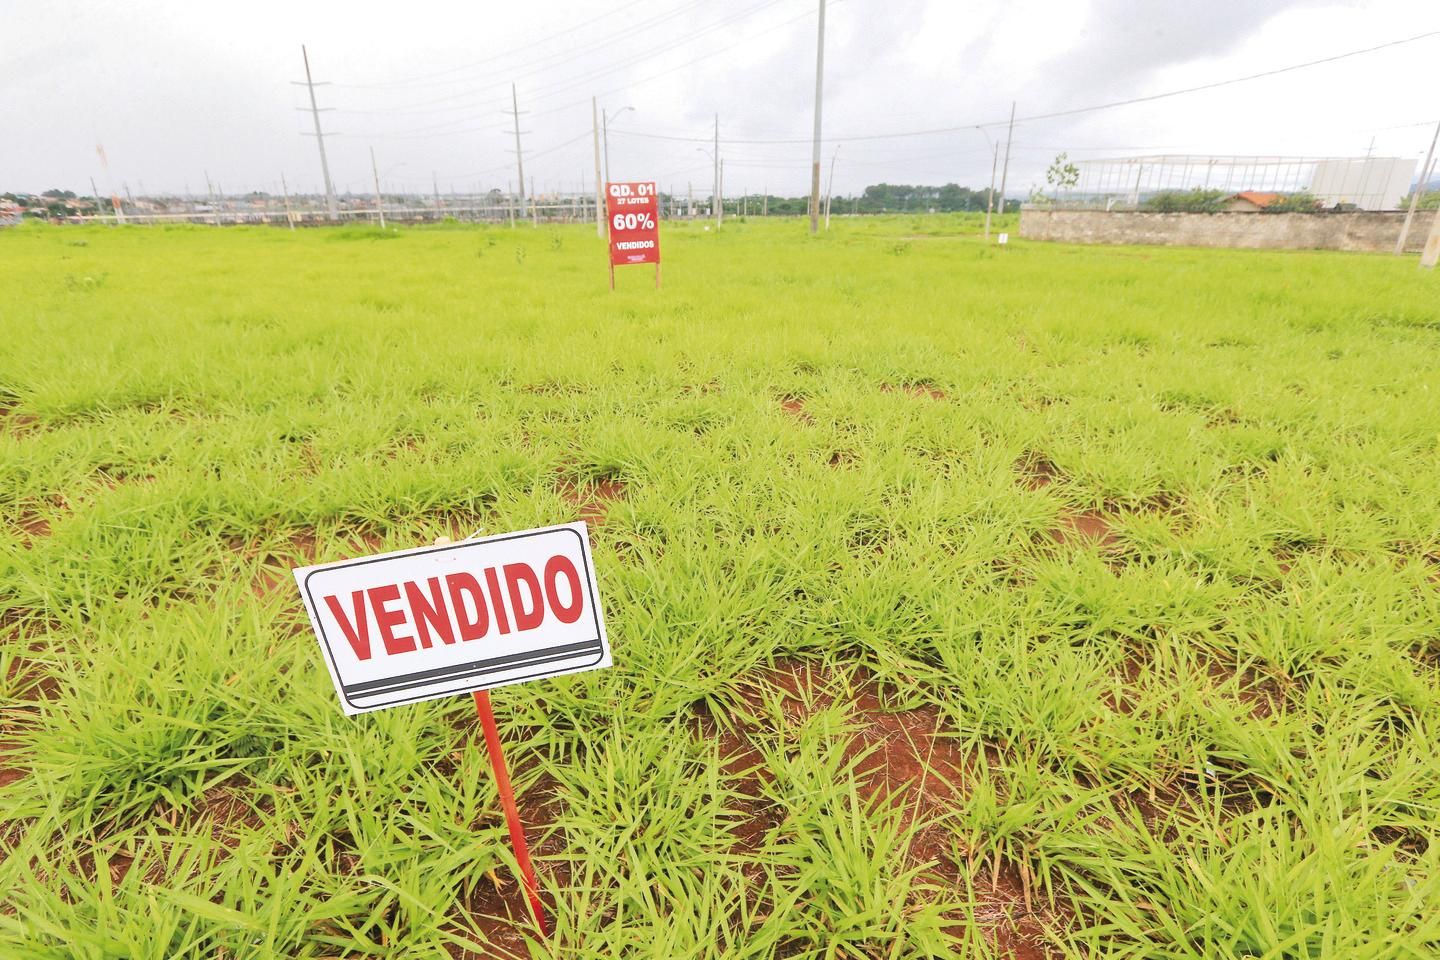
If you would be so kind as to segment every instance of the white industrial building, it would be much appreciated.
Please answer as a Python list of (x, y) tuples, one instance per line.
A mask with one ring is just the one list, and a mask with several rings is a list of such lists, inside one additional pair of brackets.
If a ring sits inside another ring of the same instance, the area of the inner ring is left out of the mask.
[(1316, 161), (1309, 191), (1320, 200), (1322, 206), (1351, 205), (1367, 210), (1398, 209), (1410, 193), (1417, 165), (1415, 160), (1400, 158), (1366, 158), (1362, 159), (1327, 159)]

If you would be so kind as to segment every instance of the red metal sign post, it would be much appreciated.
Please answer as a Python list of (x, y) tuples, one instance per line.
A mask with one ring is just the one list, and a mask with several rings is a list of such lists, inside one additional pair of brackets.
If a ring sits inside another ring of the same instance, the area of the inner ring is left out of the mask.
[(607, 183), (607, 215), (609, 223), (609, 247), (610, 287), (614, 289), (614, 266), (650, 263), (655, 265), (655, 286), (660, 287), (660, 260), (658, 226), (658, 196), (654, 182)]
[(549, 936), (543, 905), (540, 899), (538, 883), (529, 854), (528, 847), (509, 776), (488, 691), (476, 690), (473, 695), (485, 738), (486, 746), (506, 820), (511, 842), (522, 876), (527, 897), (538, 928), (543, 938)]

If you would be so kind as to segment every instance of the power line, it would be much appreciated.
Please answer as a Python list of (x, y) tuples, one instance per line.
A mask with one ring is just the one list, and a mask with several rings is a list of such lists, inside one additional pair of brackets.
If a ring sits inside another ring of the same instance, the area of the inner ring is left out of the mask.
[[(624, 69), (635, 64), (654, 59), (654, 52), (647, 50), (630, 58), (602, 69), (564, 79), (557, 85), (547, 88), (542, 88), (536, 95), (537, 99), (552, 96), (565, 91), (586, 85), (592, 80)], [(761, 2), (709, 24), (700, 29), (687, 34), (682, 43), (690, 43), (766, 9), (789, 0), (763, 0)], [(715, 55), (714, 52), (696, 60)]]
[(504, 80), (517, 81), (554, 68), (569, 61), (582, 59), (592, 54), (606, 50), (619, 40), (626, 39), (684, 14), (692, 8), (703, 5), (708, 0), (690, 0), (679, 7), (666, 13), (629, 25), (622, 31), (610, 34), (599, 40), (576, 49), (553, 53), (517, 67), (502, 67), (473, 78), (466, 78), (465, 82), (472, 84), (470, 89), (415, 103), (386, 109), (385, 112), (402, 113), (475, 95), (479, 89)]
[[(463, 72), (490, 63), (500, 61), (519, 52), (543, 45), (638, 5), (649, 0), (632, 0), (616, 9), (581, 22), (549, 36), (509, 49), (492, 61), (470, 63), (429, 74), (396, 80), (365, 83), (336, 84), (346, 88), (385, 88), (409, 85), (422, 82), (434, 78)], [(456, 81), (439, 81), (443, 83)]]
[[(475, 130), (445, 130), (454, 124), (477, 120), (485, 115), (484, 108), (504, 107), (505, 101), (501, 100), (477, 106), (481, 113), (472, 113), (424, 125), (394, 134), (376, 135), (389, 139), (427, 138), (431, 136), (469, 133)], [(530, 100), (542, 100), (566, 91), (587, 85), (593, 79), (620, 71), (633, 64), (652, 58), (654, 54), (647, 52), (607, 68), (569, 78), (557, 85), (531, 95)], [(714, 22), (705, 27), (686, 36), (682, 43), (689, 43), (786, 0), (763, 0), (758, 4)], [(715, 56), (743, 43), (750, 42), (747, 38), (649, 78), (599, 95), (605, 96), (676, 71), (696, 62)], [(537, 116), (561, 111), (582, 104), (578, 102), (540, 112)], [(476, 92), (451, 95), (429, 103), (459, 99)], [(385, 114), (392, 111), (347, 111), (341, 112), (356, 113)], [(777, 25), (782, 26), (815, 14), (809, 13)], [(676, 15), (696, 3), (689, 3), (666, 17)], [(516, 74), (517, 79), (539, 71), (531, 70)], [(443, 112), (446, 108), (419, 112)], [(392, 112), (409, 112), (401, 109)]]
[[(1057, 118), (1151, 101), (1242, 83), (1321, 65), (1410, 43), (1440, 35), (1440, 29), (1344, 53), (1248, 75), (1157, 94), (1020, 118), (1015, 122), (1024, 122)], [(988, 126), (999, 126), (998, 121), (981, 125)]]
[[(1155, 94), (1058, 111), (1014, 118), (1016, 124), (1076, 115), (1169, 98), (1246, 82), (1325, 64), (1439, 36), (1440, 31), (1431, 31), (1410, 37), (1314, 60), (1248, 75)], [(827, 138), (830, 142), (855, 142), (906, 138), (965, 132), (981, 127), (1001, 127), (1011, 122), (1007, 119), (917, 130), (878, 134), (831, 136)], [(727, 140), (733, 144), (808, 144), (811, 138), (749, 138)], [(622, 135), (685, 142), (705, 142), (704, 138), (683, 137), (626, 130)]]
[[(603, 97), (626, 91), (688, 68), (706, 60), (712, 59), (738, 47), (752, 42), (792, 24), (816, 16), (816, 11), (808, 10), (802, 14), (784, 21), (756, 34), (752, 34), (737, 41), (646, 77), (600, 93), (596, 96)], [(539, 116), (563, 111), (582, 105), (584, 101), (577, 101), (535, 113)], [(708, 142), (708, 138), (700, 137), (695, 142)], [(831, 6), (837, 6), (844, 0), (837, 0)], [(549, 95), (561, 92), (553, 89)]]

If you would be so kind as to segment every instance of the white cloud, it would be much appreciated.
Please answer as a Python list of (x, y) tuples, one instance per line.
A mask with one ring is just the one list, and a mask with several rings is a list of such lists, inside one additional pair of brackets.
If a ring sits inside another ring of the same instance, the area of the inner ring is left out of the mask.
[[(719, 111), (729, 193), (744, 188), (798, 194), (808, 187), (815, 42), (813, 0), (605, 0), (605, 6), (562, 0), (519, 6), (416, 0), (404, 6), (365, 0), (340, 7), (261, 1), (231, 7), (156, 0), (144, 4), (0, 1), (11, 53), (0, 68), (7, 95), (0, 103), (0, 189), (87, 188), (91, 175), (106, 185), (93, 145), (104, 142), (116, 185), (202, 192), (206, 172), (229, 191), (276, 188), (282, 170), (300, 190), (315, 190), (320, 177), (302, 89), (299, 45), (308, 43), (325, 105), (333, 173), (341, 188), (367, 189), (372, 144), (390, 189), (429, 190), (433, 171), (443, 189), (501, 185), (514, 178), (504, 106), (514, 77), (525, 109), (527, 171), (542, 189), (572, 189), (593, 176), (589, 96), (636, 109), (619, 120), (609, 148), (615, 175), (709, 188), (709, 161), (694, 144), (626, 136), (623, 130), (702, 138)], [(1440, 28), (1429, 0), (1380, 0), (1359, 5), (1297, 0), (1082, 0), (1078, 2), (913, 0), (910, 4), (840, 0), (828, 14), (825, 130), (836, 136), (968, 125), (1004, 117), (1013, 97), (1022, 116), (1225, 79)], [(1168, 148), (1198, 152), (1362, 154), (1375, 135), (1375, 152), (1411, 156), (1423, 151), (1430, 131), (1414, 124), (1437, 115), (1432, 84), (1440, 37), (1391, 50), (1223, 89), (1017, 128), (1011, 193), (1034, 181), (1058, 149), (1080, 156)], [(983, 184), (989, 179), (990, 151), (979, 131), (846, 144), (841, 149), (835, 186), (841, 194), (878, 181)], [(794, 139), (796, 143), (736, 143), (748, 139)]]

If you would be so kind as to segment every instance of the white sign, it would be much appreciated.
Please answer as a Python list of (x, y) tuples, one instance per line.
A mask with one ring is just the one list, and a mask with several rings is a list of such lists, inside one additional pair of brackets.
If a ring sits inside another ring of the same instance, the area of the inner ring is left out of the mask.
[(465, 692), (612, 666), (585, 523), (575, 523), (296, 569), (295, 577), (344, 711), (351, 715)]
[(1003, 232), (998, 235), (998, 241), (1000, 245), (1007, 245), (1009, 237), (1008, 238), (1008, 233)]

